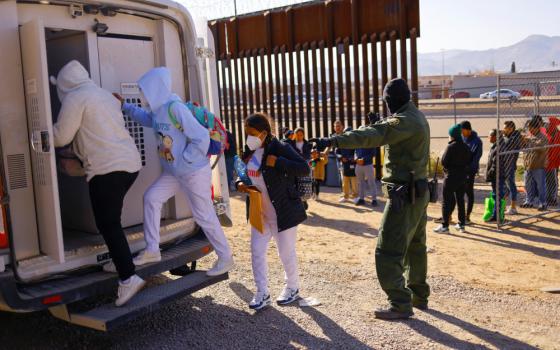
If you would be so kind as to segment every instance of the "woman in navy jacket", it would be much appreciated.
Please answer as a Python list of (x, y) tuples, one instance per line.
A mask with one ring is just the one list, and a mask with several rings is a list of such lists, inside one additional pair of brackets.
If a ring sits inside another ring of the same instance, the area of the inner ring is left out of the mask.
[[(271, 303), (268, 285), (266, 253), (269, 241), (273, 236), (276, 241), (279, 255), (285, 270), (286, 284), (283, 291), (277, 299), (278, 305), (285, 305), (297, 300), (299, 296), (299, 282), (295, 247), (296, 243), (297, 226), (307, 218), (304, 207), (295, 185), (295, 177), (308, 175), (310, 171), (308, 164), (291, 146), (273, 137), (269, 120), (265, 114), (257, 113), (247, 118), (245, 122), (245, 132), (247, 136), (246, 147), (243, 159), (247, 166), (247, 172), (252, 184), (261, 192), (264, 232), (260, 232), (255, 228), (251, 227), (251, 244), (253, 273), (257, 289), (255, 296), (249, 306), (256, 310), (261, 309)], [(247, 185), (239, 179), (235, 182), (240, 192), (247, 192)]]

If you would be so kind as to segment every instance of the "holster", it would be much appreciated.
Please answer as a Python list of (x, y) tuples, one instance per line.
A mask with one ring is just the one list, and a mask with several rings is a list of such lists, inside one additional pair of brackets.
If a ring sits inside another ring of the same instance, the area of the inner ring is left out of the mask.
[(391, 203), (390, 210), (396, 213), (401, 213), (407, 201), (409, 201), (409, 197), (408, 185), (400, 185), (396, 184), (386, 183), (384, 186), (386, 194), (389, 199)]

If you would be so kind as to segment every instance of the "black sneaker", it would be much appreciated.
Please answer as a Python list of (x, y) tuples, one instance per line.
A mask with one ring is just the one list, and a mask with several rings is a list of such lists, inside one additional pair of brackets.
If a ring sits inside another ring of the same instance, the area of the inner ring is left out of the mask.
[(378, 205), (378, 204), (377, 200), (372, 200), (371, 205), (373, 207), (377, 207)]
[(545, 205), (540, 205), (537, 210), (540, 212), (546, 211), (547, 210), (547, 206)]
[(360, 200), (356, 201), (355, 205), (358, 206), (364, 205), (365, 204), (365, 200), (363, 199), (358, 199)]
[(375, 318), (386, 320), (404, 319), (408, 319), (415, 314), (411, 311), (399, 311), (395, 309), (392, 307), (385, 307), (387, 308), (382, 308), (375, 310), (374, 315), (375, 313)]
[(492, 223), (497, 221), (497, 220), (495, 216), (493, 216), (486, 221), (488, 223)]

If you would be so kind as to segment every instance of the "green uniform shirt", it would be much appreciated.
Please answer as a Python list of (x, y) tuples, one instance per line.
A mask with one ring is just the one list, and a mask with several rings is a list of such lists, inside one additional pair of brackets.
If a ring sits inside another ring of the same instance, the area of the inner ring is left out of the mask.
[(408, 102), (392, 116), (386, 120), (334, 137), (338, 147), (344, 149), (369, 148), (385, 146), (383, 181), (393, 183), (407, 183), (410, 178), (409, 171), (415, 171), (415, 179), (426, 179), (429, 159), (430, 141), (430, 132), (429, 125), (424, 115), (412, 102)]

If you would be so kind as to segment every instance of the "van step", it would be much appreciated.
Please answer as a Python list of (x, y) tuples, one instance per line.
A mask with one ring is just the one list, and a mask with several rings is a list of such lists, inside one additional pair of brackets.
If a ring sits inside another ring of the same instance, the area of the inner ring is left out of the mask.
[[(101, 271), (101, 267), (97, 267), (96, 271), (85, 271), (81, 273), (38, 283), (19, 285), (14, 299), (13, 304), (21, 303), (20, 309), (38, 310), (45, 309), (44, 298), (55, 295), (60, 299), (62, 304), (68, 304), (92, 296), (107, 293), (114, 293), (117, 285), (118, 275)], [(197, 260), (212, 252), (212, 247), (203, 233), (168, 247), (162, 251), (162, 262), (137, 267), (136, 272), (140, 277), (144, 278), (158, 274)], [(8, 285), (0, 280), (0, 290)]]
[(228, 279), (228, 274), (212, 277), (207, 276), (205, 271), (196, 271), (189, 275), (163, 284), (146, 288), (141, 291), (132, 299), (128, 303), (121, 307), (114, 306), (114, 303), (106, 304), (82, 313), (74, 313), (70, 312), (68, 322), (102, 331), (109, 331), (143, 314), (154, 311), (166, 304), (218, 282)]

